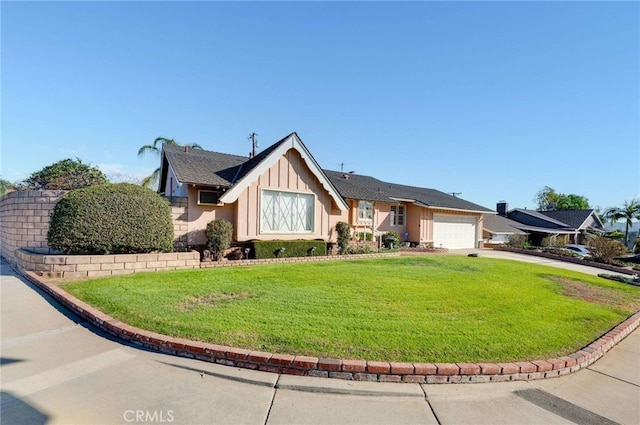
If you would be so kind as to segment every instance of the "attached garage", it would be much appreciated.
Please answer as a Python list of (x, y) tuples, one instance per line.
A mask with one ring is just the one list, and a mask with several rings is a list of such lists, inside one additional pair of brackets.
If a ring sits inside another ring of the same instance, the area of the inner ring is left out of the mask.
[(477, 216), (442, 214), (433, 214), (433, 238), (435, 247), (441, 247), (449, 249), (460, 249), (475, 248), (477, 244)]

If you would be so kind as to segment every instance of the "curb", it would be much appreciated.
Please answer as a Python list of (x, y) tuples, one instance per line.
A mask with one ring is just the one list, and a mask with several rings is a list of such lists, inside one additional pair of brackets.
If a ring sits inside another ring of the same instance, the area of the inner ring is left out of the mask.
[(640, 311), (634, 314), (593, 342), (574, 353), (562, 357), (536, 361), (501, 363), (414, 363), (320, 358), (254, 351), (212, 344), (163, 335), (134, 327), (119, 321), (76, 298), (32, 272), (24, 272), (26, 278), (63, 305), (93, 325), (115, 337), (147, 349), (167, 354), (195, 359), (228, 366), (280, 374), (372, 382), (396, 382), (426, 384), (465, 383), (480, 383), (535, 380), (563, 376), (589, 366), (601, 357), (640, 325)]

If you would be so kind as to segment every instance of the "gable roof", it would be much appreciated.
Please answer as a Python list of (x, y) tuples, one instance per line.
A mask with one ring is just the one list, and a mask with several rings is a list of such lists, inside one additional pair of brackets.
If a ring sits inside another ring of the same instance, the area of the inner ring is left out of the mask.
[[(588, 228), (597, 229), (603, 229), (604, 227), (601, 221), (593, 209), (583, 210), (538, 211), (517, 208), (509, 211), (508, 218), (518, 221), (518, 228), (525, 230), (539, 231), (539, 229), (549, 228), (555, 230), (563, 229), (569, 231), (583, 230)], [(522, 214), (523, 214), (543, 222), (537, 222), (534, 227), (524, 229), (523, 225), (528, 226), (535, 222), (528, 223), (523, 219)], [(590, 226), (586, 224), (590, 217), (594, 217), (597, 226)], [(545, 227), (544, 223), (550, 224)]]
[(412, 202), (418, 206), (490, 214), (496, 214), (492, 210), (437, 190), (384, 182), (373, 177), (327, 170), (322, 170), (296, 133), (294, 132), (270, 146), (252, 158), (204, 150), (188, 149), (180, 146), (164, 145), (161, 175), (161, 187), (163, 187), (169, 165), (173, 168), (179, 182), (183, 183), (228, 188), (220, 198), (220, 202), (233, 203), (247, 187), (276, 162), (290, 149), (296, 149), (311, 171), (334, 200), (340, 211), (349, 209), (344, 199), (352, 199), (391, 203), (401, 201)]
[(512, 219), (519, 214), (523, 214), (548, 223), (554, 225), (554, 227), (563, 228), (572, 227), (567, 224), (563, 222), (548, 216), (538, 211), (518, 208), (509, 211), (508, 216)]
[(599, 225), (598, 228), (603, 228), (604, 226), (593, 209), (587, 209), (585, 210), (572, 210), (550, 211), (540, 211), (541, 214), (564, 223), (569, 227), (577, 229), (586, 228), (585, 222), (593, 215), (596, 222)]
[[(195, 184), (207, 186), (217, 186), (226, 187), (230, 186), (233, 179), (241, 165), (247, 162), (247, 158), (239, 156), (197, 149), (191, 149), (185, 150), (185, 147), (164, 144), (163, 147), (163, 155), (172, 167), (179, 182), (190, 184)], [(164, 177), (166, 167), (163, 160), (163, 168), (161, 178)]]
[(220, 198), (221, 202), (230, 203), (235, 202), (240, 194), (254, 181), (270, 167), (276, 163), (289, 149), (295, 149), (300, 154), (312, 173), (330, 195), (340, 210), (347, 210), (348, 206), (340, 194), (311, 155), (295, 132), (272, 145), (252, 158), (196, 149), (186, 149), (180, 146), (164, 145), (160, 187), (163, 187), (169, 164), (173, 169), (179, 182), (183, 183), (228, 188)]
[(374, 202), (381, 202), (392, 203), (400, 201), (408, 201), (423, 207), (468, 211), (489, 214), (495, 214), (495, 212), (484, 207), (434, 189), (403, 185), (381, 181), (373, 177), (349, 173), (325, 170), (328, 177), (338, 189), (342, 196), (348, 199), (364, 200)]
[(526, 232), (517, 227), (522, 224), (515, 221), (509, 219), (505, 217), (498, 215), (485, 215), (483, 222), (483, 229), (487, 231), (492, 234), (526, 234)]
[(220, 197), (220, 202), (230, 203), (235, 202), (242, 192), (254, 181), (271, 167), (277, 163), (280, 159), (288, 150), (293, 149), (298, 152), (311, 172), (318, 180), (322, 186), (330, 195), (340, 210), (348, 210), (349, 208), (343, 198), (302, 142), (297, 133), (293, 132), (243, 164), (234, 178), (232, 182), (232, 187)]

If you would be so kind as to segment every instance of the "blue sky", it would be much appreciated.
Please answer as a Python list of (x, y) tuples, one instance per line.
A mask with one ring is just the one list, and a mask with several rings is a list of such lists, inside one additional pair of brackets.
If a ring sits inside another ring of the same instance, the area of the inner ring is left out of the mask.
[(355, 172), (394, 182), (462, 193), (460, 197), (490, 208), (503, 199), (513, 207), (534, 207), (533, 196), (546, 184), (561, 192), (586, 196), (593, 206), (611, 207), (640, 194), (640, 2), (473, 2), (351, 3), (97, 2), (38, 3), (1, 2), (2, 157), (0, 175), (13, 182), (60, 159), (78, 157), (117, 177), (146, 175), (160, 164), (155, 158), (138, 159), (136, 150), (161, 135), (185, 143), (197, 143), (210, 150), (245, 155), (251, 150), (247, 135), (256, 131), (261, 149), (296, 130), (322, 168)]

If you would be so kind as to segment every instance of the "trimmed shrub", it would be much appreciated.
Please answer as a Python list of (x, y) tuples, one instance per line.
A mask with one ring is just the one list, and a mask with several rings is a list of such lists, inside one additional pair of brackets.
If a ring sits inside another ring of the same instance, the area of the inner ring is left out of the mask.
[(386, 248), (399, 248), (399, 244), (400, 240), (399, 234), (395, 231), (389, 231), (382, 236), (382, 240), (385, 247)]
[(350, 225), (345, 222), (338, 222), (336, 225), (337, 238), (337, 242), (339, 249), (338, 254), (344, 254), (349, 245), (350, 233)]
[(48, 243), (50, 247), (68, 254), (101, 254), (142, 253), (158, 251), (171, 251), (173, 247), (174, 232), (170, 207), (167, 201), (159, 195), (149, 189), (126, 183), (95, 186), (74, 190), (64, 195), (56, 205), (53, 211), (47, 236)]
[(217, 261), (218, 261), (222, 258), (224, 251), (230, 247), (233, 231), (233, 226), (229, 221), (222, 219), (215, 219), (207, 224), (206, 232), (207, 242), (207, 247), (211, 252), (212, 257)]
[(513, 235), (509, 235), (508, 240), (506, 244), (507, 246), (521, 248), (527, 247), (530, 245), (528, 240), (528, 236), (523, 234), (511, 234)]
[(587, 240), (587, 244), (594, 260), (605, 263), (611, 263), (615, 257), (621, 256), (627, 254), (628, 251), (626, 246), (622, 242), (604, 237), (599, 236)]
[(314, 241), (306, 240), (288, 241), (276, 240), (274, 241), (257, 241), (253, 242), (253, 250), (257, 259), (276, 258), (300, 257), (313, 256), (327, 256), (327, 244), (323, 241)]

